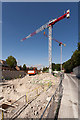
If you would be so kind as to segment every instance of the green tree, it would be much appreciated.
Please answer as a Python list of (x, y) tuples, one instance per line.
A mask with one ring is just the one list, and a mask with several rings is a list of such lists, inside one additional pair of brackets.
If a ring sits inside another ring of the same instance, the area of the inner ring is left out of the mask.
[(78, 47), (77, 50), (74, 51), (72, 57), (71, 55), (71, 59), (70, 59), (64, 63), (63, 62), (63, 66), (65, 70), (65, 72), (72, 72), (74, 70), (72, 69), (78, 66), (80, 66), (80, 41), (77, 46)]
[(25, 63), (23, 66), (23, 70), (26, 71), (26, 68), (27, 70)]
[(60, 71), (60, 64), (58, 64), (52, 63), (52, 69), (54, 72), (55, 68), (57, 71)]
[(80, 51), (80, 42), (78, 42), (78, 51)]
[(68, 73), (72, 72), (72, 68), (71, 59), (70, 59), (64, 63), (63, 64), (63, 68), (64, 68), (66, 73)]
[(48, 72), (49, 68), (47, 67), (43, 67), (43, 71), (42, 69), (43, 72)]
[(9, 56), (6, 60), (7, 64), (12, 68), (15, 68), (17, 64), (17, 63), (16, 59), (12, 56)]
[(58, 71), (60, 71), (60, 64), (55, 64), (55, 69)]
[(52, 69), (54, 72), (55, 68), (55, 63), (52, 63)]
[(72, 68), (76, 67), (80, 65), (80, 51), (76, 50), (73, 54), (71, 58)]
[(79, 33), (79, 41), (80, 39), (80, 31)]

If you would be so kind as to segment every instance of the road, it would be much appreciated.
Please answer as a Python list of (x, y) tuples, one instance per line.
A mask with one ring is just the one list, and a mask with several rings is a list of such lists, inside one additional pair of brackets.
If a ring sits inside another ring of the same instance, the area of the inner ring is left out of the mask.
[[(65, 74), (65, 76), (63, 82), (63, 86), (64, 90), (63, 91), (63, 95), (60, 108), (59, 113), (58, 119), (59, 118), (78, 118), (78, 82), (79, 80), (75, 75), (71, 74)], [(79, 92), (80, 94), (80, 89)]]

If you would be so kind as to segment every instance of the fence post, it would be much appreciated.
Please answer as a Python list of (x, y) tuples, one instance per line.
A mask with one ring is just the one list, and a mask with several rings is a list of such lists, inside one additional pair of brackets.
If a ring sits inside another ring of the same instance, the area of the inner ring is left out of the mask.
[(48, 88), (49, 86), (49, 81), (48, 83)]
[(28, 95), (27, 94), (29, 93), (26, 93), (26, 102), (28, 102)]
[(44, 86), (44, 92), (45, 90), (45, 84)]
[(36, 89), (37, 95), (38, 97), (38, 88)]
[(4, 120), (4, 114), (2, 109), (2, 120)]

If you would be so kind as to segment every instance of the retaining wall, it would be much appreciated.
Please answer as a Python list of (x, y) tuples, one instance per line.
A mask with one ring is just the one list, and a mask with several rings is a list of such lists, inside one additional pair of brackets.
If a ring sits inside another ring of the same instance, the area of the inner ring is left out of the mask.
[(6, 79), (6, 80), (10, 79), (14, 79), (18, 78), (23, 77), (26, 75), (26, 72), (22, 71), (16, 71), (4, 70), (6, 71), (2, 71), (2, 79)]
[(76, 76), (80, 78), (80, 66), (78, 66), (74, 68), (73, 71)]

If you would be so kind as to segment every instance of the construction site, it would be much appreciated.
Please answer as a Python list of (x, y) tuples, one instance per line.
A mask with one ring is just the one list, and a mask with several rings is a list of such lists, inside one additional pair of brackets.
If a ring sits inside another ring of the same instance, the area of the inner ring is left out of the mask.
[(22, 2), (0, 2), (1, 8), (0, 6), (1, 15), (0, 24), (2, 28), (1, 34), (0, 36), (2, 40), (1, 42), (2, 46), (0, 47), (2, 52), (0, 58), (0, 116), (1, 120), (18, 120), (31, 119), (29, 120), (37, 119), (41, 120), (46, 119), (51, 119), (55, 120), (64, 119), (78, 119), (79, 115), (80, 104), (79, 100), (80, 86), (79, 88), (80, 76), (79, 72), (80, 64), (80, 42), (78, 42), (79, 37), (78, 36), (78, 16), (79, 8), (78, 2), (49, 2), (44, 1), (40, 2), (36, 1), (23, 2), (27, 0), (23, 0)]
[[(54, 39), (57, 43), (58, 42), (61, 47), (61, 72), (58, 72), (54, 77), (52, 70), (52, 28), (54, 24), (63, 19), (66, 17), (69, 18), (70, 11), (68, 9), (67, 12), (63, 15), (58, 18), (49, 21), (49, 22), (42, 26), (34, 32), (30, 34), (26, 37), (21, 40), (22, 41), (29, 38), (43, 30), (47, 28), (49, 29), (49, 66), (49, 73), (41, 73), (29, 76), (30, 72), (29, 74), (26, 74), (26, 76), (22, 78), (19, 78), (11, 80), (5, 80), (4, 82), (0, 83), (0, 97), (0, 115), (2, 119), (3, 120), (5, 119), (3, 118), (8, 118), (11, 120), (18, 118), (39, 118), (40, 120), (43, 118), (52, 118), (57, 119), (61, 100), (63, 91), (62, 82), (63, 78), (62, 65), (62, 45), (66, 46), (65, 45), (65, 44)], [(47, 35), (43, 34), (47, 37)], [(33, 72), (32, 70), (32, 72), (31, 75)]]

